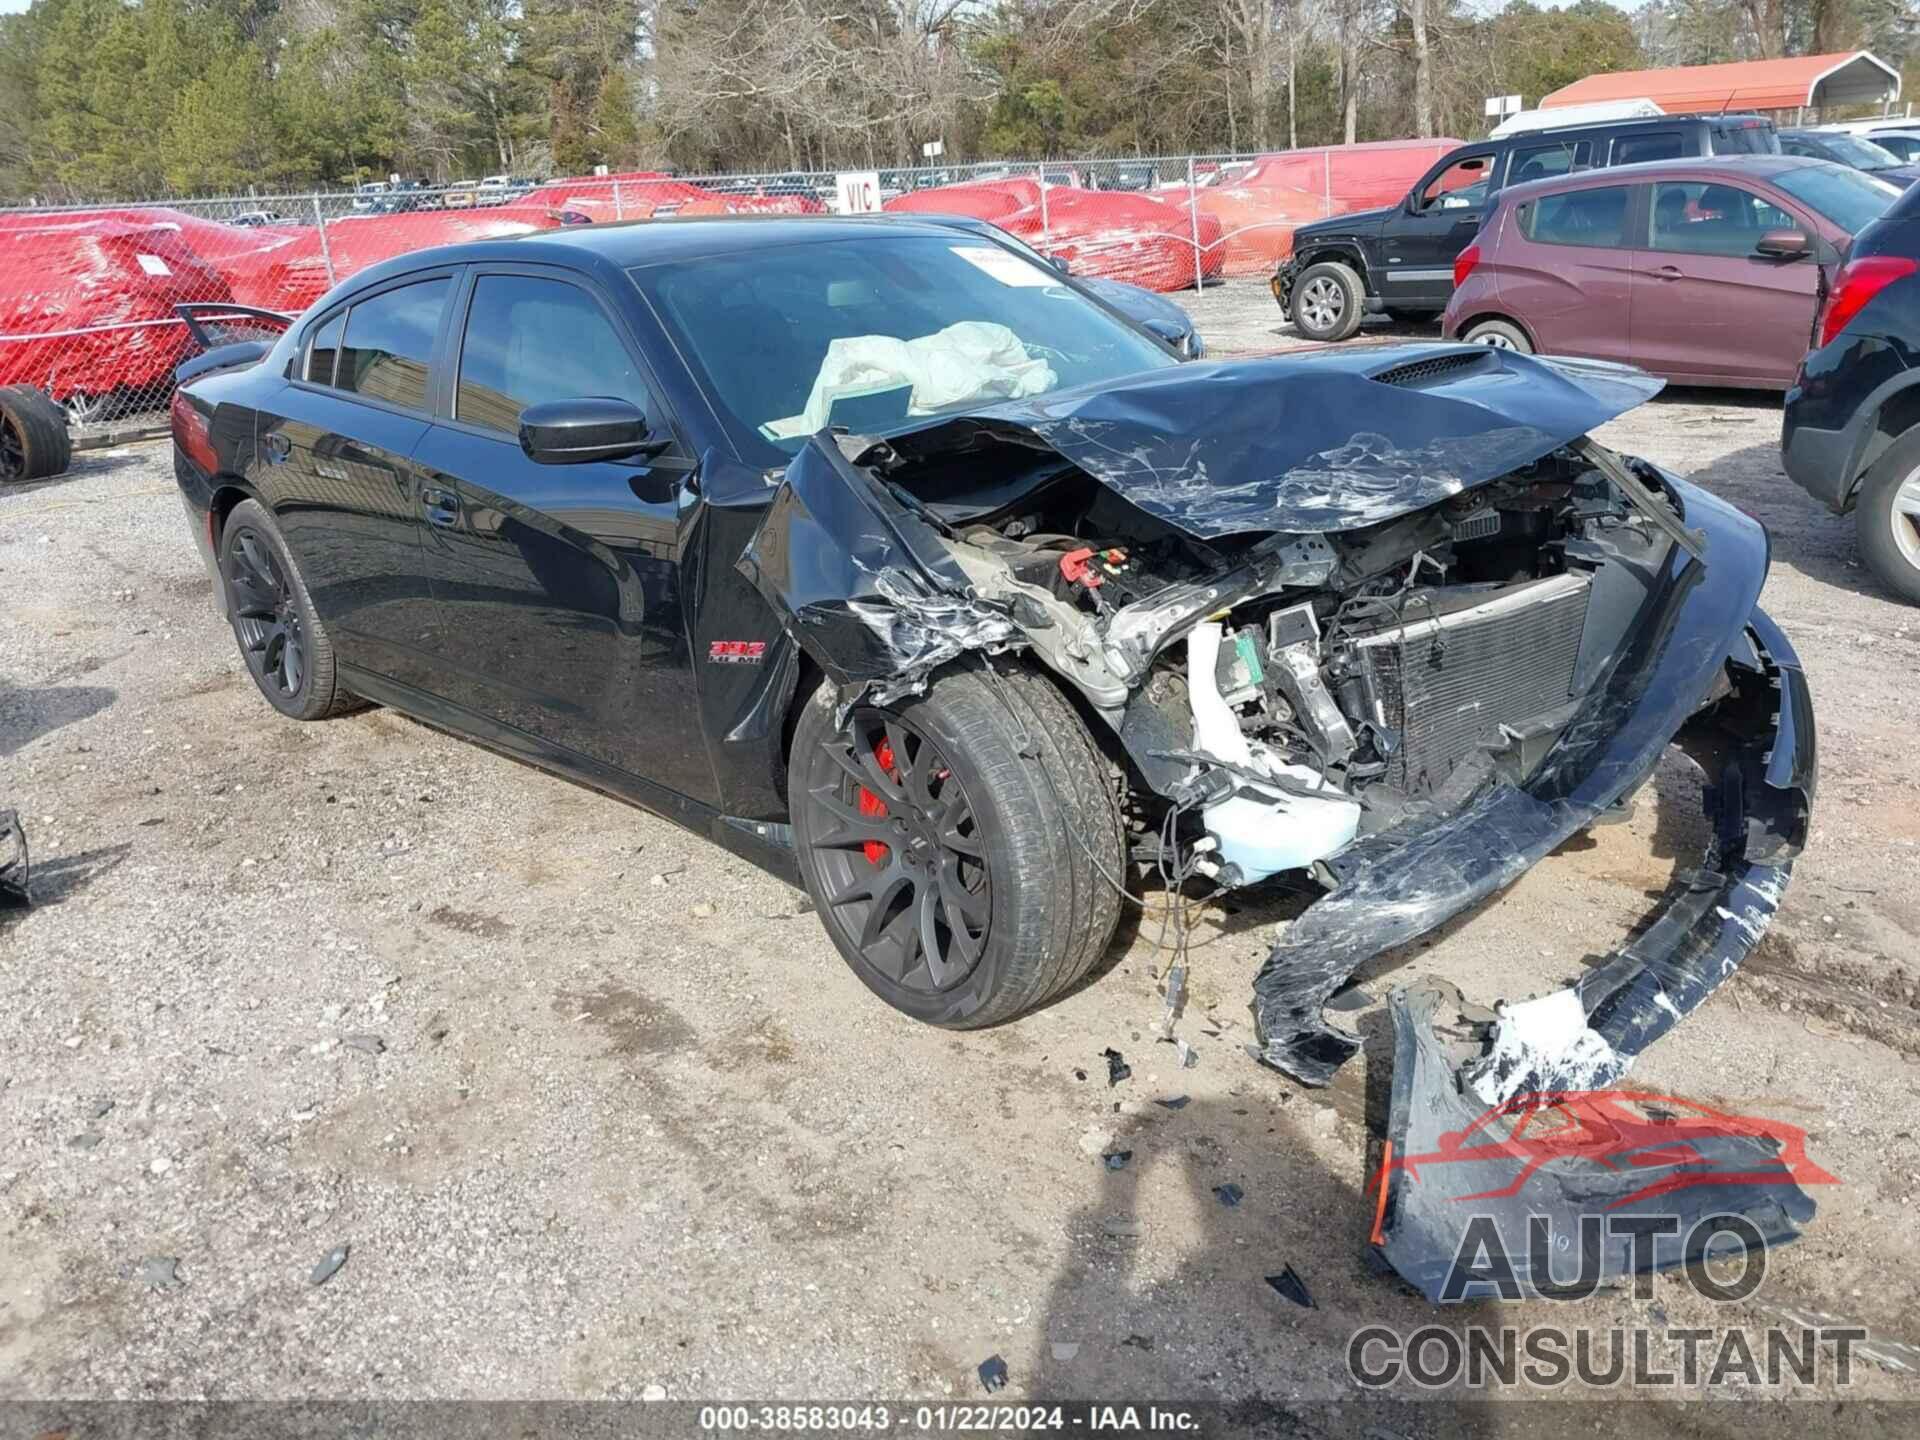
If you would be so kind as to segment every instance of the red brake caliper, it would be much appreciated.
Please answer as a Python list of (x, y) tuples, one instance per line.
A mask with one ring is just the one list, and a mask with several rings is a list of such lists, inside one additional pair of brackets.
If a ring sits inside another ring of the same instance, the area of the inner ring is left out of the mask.
[[(889, 813), (881, 798), (864, 785), (859, 788), (857, 807), (860, 814), (868, 818), (883, 818)], [(897, 781), (896, 758), (889, 741), (883, 737), (874, 748), (875, 760), (890, 777)], [(877, 867), (886, 863), (889, 853), (886, 843), (876, 840), (869, 840), (863, 843), (863, 852), (869, 863)]]

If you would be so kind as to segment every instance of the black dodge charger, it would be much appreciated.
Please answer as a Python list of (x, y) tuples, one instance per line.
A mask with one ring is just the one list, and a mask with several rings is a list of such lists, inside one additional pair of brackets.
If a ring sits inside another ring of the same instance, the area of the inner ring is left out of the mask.
[(1508, 1011), (1464, 1071), (1483, 1096), (1606, 1082), (1722, 980), (1764, 931), (1805, 835), (1814, 782), (1812, 714), (1796, 654), (1757, 604), (1769, 554), (1760, 525), (1704, 491), (1593, 442), (1586, 432), (1655, 394), (1659, 384), (1625, 368), (1440, 344), (1190, 363), (1019, 247), (910, 217), (587, 227), (410, 254), (345, 281), (272, 342), (224, 348), (192, 361), (173, 413), (178, 481), (222, 609), (260, 692), (283, 716), (310, 721), (384, 704), (660, 812), (806, 886), (835, 945), (869, 988), (909, 1016), (956, 1028), (1002, 1022), (1058, 996), (1095, 966), (1146, 873), (1186, 895), (1289, 875), (1318, 892), (1253, 981), (1265, 1061), (1321, 1084), (1356, 1046), (1321, 1010), (1360, 965), (1488, 896), (1631, 796), (1673, 742), (1698, 752), (1715, 840), (1648, 930), (1565, 992)]

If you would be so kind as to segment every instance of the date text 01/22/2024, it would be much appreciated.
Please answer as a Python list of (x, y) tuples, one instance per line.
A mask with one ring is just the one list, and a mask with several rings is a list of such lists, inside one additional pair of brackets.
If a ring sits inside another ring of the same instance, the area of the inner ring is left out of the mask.
[(1200, 1418), (1193, 1408), (1085, 1402), (1069, 1405), (938, 1404), (897, 1407), (880, 1404), (721, 1405), (700, 1407), (698, 1428), (706, 1434), (793, 1432), (901, 1431), (925, 1433), (1022, 1433), (1041, 1430), (1111, 1434), (1194, 1434), (1201, 1430)]

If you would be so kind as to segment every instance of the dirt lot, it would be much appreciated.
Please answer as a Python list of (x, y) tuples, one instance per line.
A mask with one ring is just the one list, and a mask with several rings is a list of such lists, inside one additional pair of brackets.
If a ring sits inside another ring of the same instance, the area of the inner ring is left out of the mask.
[[(1184, 1073), (1148, 1030), (1161, 1011), (1151, 930), (1124, 935), (1099, 983), (1012, 1027), (961, 1037), (915, 1026), (879, 1006), (843, 967), (797, 893), (667, 823), (382, 711), (307, 727), (275, 718), (247, 681), (186, 533), (163, 444), (85, 455), (67, 477), (0, 495), (0, 798), (28, 819), (41, 905), (0, 927), (0, 1393), (16, 1396), (933, 1397), (979, 1395), (974, 1366), (998, 1351), (1021, 1393), (1303, 1402), (1346, 1394), (1345, 1342), (1358, 1325), (1488, 1320), (1485, 1306), (1438, 1314), (1361, 1259), (1370, 1220), (1365, 1094), (1387, 1071), (1380, 1006), (1351, 1016), (1369, 1047), (1328, 1092), (1308, 1092), (1247, 1060), (1249, 985), (1283, 905), (1241, 902), (1209, 911), (1185, 1029), (1202, 1058)], [(1861, 1321), (1876, 1338), (1854, 1394), (1920, 1395), (1903, 1341), (1920, 1341), (1919, 1170), (1919, 795), (1911, 742), (1920, 615), (1883, 595), (1857, 561), (1851, 525), (1814, 508), (1779, 472), (1777, 401), (1691, 392), (1660, 399), (1609, 427), (1603, 438), (1684, 472), (1764, 520), (1776, 544), (1766, 602), (1805, 657), (1819, 709), (1822, 770), (1815, 833), (1773, 930), (1749, 965), (1635, 1071), (1645, 1086), (1806, 1126), (1810, 1155), (1838, 1176), (1805, 1240), (1781, 1251), (1758, 1298), (1726, 1310), (1665, 1277), (1652, 1304), (1620, 1296), (1501, 1313), (1511, 1323), (1762, 1325), (1784, 1308)], [(1632, 821), (1572, 842), (1505, 895), (1365, 974), (1368, 993), (1431, 972), (1484, 1002), (1557, 988), (1630, 928), (1700, 840), (1698, 788), (1674, 765)], [(1264, 290), (1242, 282), (1193, 299), (1216, 354), (1290, 343)], [(1261, 1281), (1291, 1263), (1319, 1306), (1291, 1307)], [(1688, 1419), (1690, 1433), (1732, 1433), (1745, 1411), (1722, 1406)], [(1130, 1057), (1133, 1079), (1109, 1091), (1099, 1055), (1110, 1044)], [(1626, 1433), (1644, 1422), (1597, 1406), (1581, 1426)], [(351, 1254), (323, 1286), (310, 1273), (338, 1245)], [(1109, 1174), (1097, 1156), (1118, 1144), (1134, 1162)], [(1247, 1198), (1227, 1210), (1211, 1189), (1231, 1180)]]

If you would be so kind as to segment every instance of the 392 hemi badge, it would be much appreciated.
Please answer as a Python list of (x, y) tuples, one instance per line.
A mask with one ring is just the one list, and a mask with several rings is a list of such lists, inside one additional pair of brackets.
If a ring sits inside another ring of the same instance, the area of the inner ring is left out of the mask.
[(762, 662), (766, 646), (765, 641), (715, 640), (709, 645), (709, 663), (747, 664), (758, 664)]

